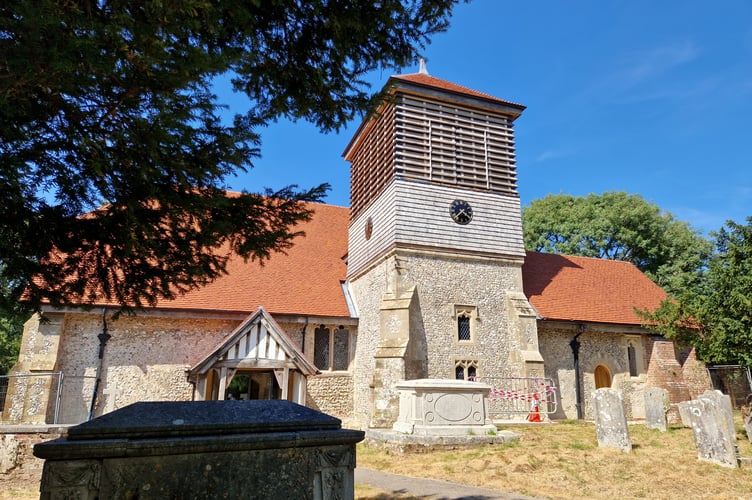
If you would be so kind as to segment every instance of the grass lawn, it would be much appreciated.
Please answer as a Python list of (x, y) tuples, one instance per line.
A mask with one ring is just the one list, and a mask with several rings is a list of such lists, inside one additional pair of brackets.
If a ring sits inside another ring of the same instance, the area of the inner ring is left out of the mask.
[[(643, 425), (634, 425), (629, 428), (633, 449), (631, 453), (598, 448), (594, 424), (580, 421), (562, 421), (551, 424), (509, 426), (505, 428), (523, 435), (520, 440), (506, 445), (493, 445), (423, 453), (397, 454), (360, 443), (357, 448), (357, 466), (411, 476), (431, 478), (551, 499), (602, 499), (617, 500), (631, 498), (670, 499), (721, 499), (752, 498), (752, 463), (743, 463), (740, 469), (731, 469), (698, 460), (692, 430), (674, 425), (666, 433), (648, 429)], [(22, 482), (4, 481), (0, 477), (0, 499), (30, 499), (39, 497), (39, 480)], [(365, 485), (356, 485), (355, 497), (360, 500), (416, 499), (408, 495), (397, 496)], [(752, 458), (752, 448), (741, 423), (741, 416), (736, 414), (738, 445), (741, 457)]]
[[(521, 440), (511, 444), (398, 455), (361, 443), (357, 450), (357, 466), (413, 476), (437, 479), (544, 498), (561, 499), (581, 498), (600, 499), (648, 498), (653, 499), (701, 498), (715, 499), (752, 498), (752, 463), (743, 463), (740, 469), (731, 469), (698, 460), (692, 430), (675, 425), (666, 432), (648, 429), (643, 425), (634, 425), (629, 428), (633, 449), (631, 453), (598, 448), (594, 424), (577, 421), (565, 421), (552, 424), (510, 426), (505, 428), (522, 434)], [(752, 458), (752, 447), (741, 424), (741, 417), (737, 415), (737, 441), (741, 457)], [(361, 500), (385, 500), (394, 496), (357, 486), (356, 497)]]

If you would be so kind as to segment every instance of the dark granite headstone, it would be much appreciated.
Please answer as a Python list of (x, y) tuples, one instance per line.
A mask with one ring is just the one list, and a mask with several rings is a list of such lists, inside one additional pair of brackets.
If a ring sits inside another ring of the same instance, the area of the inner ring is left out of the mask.
[(34, 455), (45, 460), (41, 488), (41, 499), (62, 498), (282, 498), (297, 499), (354, 498), (355, 444), (363, 439), (364, 432), (342, 429), (340, 420), (291, 402), (271, 400), (255, 401), (153, 402), (137, 403), (69, 429), (67, 437), (34, 446)]

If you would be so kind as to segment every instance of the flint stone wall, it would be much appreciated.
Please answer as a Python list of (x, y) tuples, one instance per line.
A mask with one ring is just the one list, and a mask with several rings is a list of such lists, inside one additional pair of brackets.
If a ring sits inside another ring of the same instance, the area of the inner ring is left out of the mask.
[[(106, 344), (99, 397), (94, 416), (104, 414), (138, 401), (188, 401), (192, 399), (193, 386), (187, 381), (186, 370), (225, 339), (237, 325), (238, 321), (191, 318), (172, 318), (143, 315), (145, 316), (122, 316), (118, 319), (107, 318), (108, 333), (112, 336)], [(67, 384), (62, 398), (61, 423), (78, 423), (87, 417), (91, 399), (94, 379), (98, 362), (99, 336), (103, 328), (101, 315), (89, 314), (67, 314), (58, 359), (58, 369), (65, 374)]]
[[(604, 329), (594, 330), (589, 324), (584, 333), (577, 338), (580, 343), (579, 353), (583, 418), (590, 420), (595, 419), (595, 411), (592, 398), (586, 397), (596, 390), (594, 376), (595, 367), (602, 364), (608, 367), (612, 378), (612, 387), (621, 391), (624, 400), (626, 415), (629, 420), (641, 419), (645, 418), (644, 389), (646, 381), (647, 363), (644, 336), (636, 337), (633, 331), (623, 332)], [(578, 331), (570, 325), (554, 322), (538, 321), (538, 334), (541, 353), (545, 362), (545, 376), (552, 379), (554, 385), (559, 391), (560, 402), (556, 413), (551, 416), (555, 419), (577, 419), (576, 400), (576, 386), (573, 355), (570, 343)], [(638, 360), (638, 376), (630, 376), (627, 352), (627, 343), (630, 338), (634, 343), (639, 339), (636, 349)]]
[[(107, 316), (107, 327), (110, 338), (105, 348), (101, 385), (94, 413), (95, 417), (139, 401), (191, 401), (194, 387), (187, 380), (186, 370), (223, 342), (243, 319), (222, 319), (161, 316), (145, 314), (134, 316), (123, 315), (117, 319)], [(88, 419), (98, 361), (99, 343), (98, 335), (103, 331), (102, 315), (90, 313), (67, 313), (57, 316), (52, 328), (47, 324), (30, 321), (27, 325), (21, 359), (27, 365), (34, 359), (31, 353), (41, 350), (42, 354), (54, 348), (56, 358), (43, 367), (48, 370), (62, 371), (64, 376), (58, 424), (77, 424)], [(348, 372), (309, 377), (307, 403), (309, 407), (346, 419), (353, 414), (352, 375)], [(51, 409), (55, 408), (53, 400), (35, 421), (28, 393), (25, 398), (19, 399), (18, 412), (13, 405), (14, 398), (8, 397), (8, 408), (2, 417), (15, 415), (14, 423), (52, 423)], [(293, 341), (299, 345), (302, 339), (301, 325), (285, 324)], [(53, 394), (56, 381), (36, 397), (42, 406)], [(39, 330), (47, 333), (41, 341)]]
[(327, 374), (309, 377), (307, 381), (307, 391), (306, 406), (311, 408), (336, 417), (346, 421), (352, 418), (353, 412), (353, 376), (349, 374)]
[[(425, 338), (418, 340), (425, 349), (427, 364), (426, 378), (455, 379), (455, 361), (463, 359), (478, 361), (478, 371), (481, 376), (512, 376), (522, 374), (524, 369), (521, 359), (517, 364), (510, 363), (510, 353), (521, 350), (520, 340), (510, 333), (511, 327), (508, 315), (506, 290), (522, 292), (521, 267), (517, 264), (466, 260), (410, 254), (405, 256), (403, 282), (408, 286), (417, 286), (417, 302), (421, 323), (417, 326)], [(351, 294), (358, 307), (359, 320), (357, 349), (355, 359), (356, 370), (353, 381), (355, 417), (366, 428), (371, 422), (371, 396), (376, 352), (380, 338), (380, 308), (394, 265), (392, 259), (387, 259), (350, 283)], [(455, 304), (477, 306), (478, 319), (474, 322), (475, 341), (467, 344), (457, 344), (453, 308)]]

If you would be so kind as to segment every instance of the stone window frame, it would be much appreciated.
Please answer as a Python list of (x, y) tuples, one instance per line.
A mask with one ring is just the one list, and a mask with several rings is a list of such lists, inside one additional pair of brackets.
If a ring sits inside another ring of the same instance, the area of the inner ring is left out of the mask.
[[(624, 349), (626, 365), (626, 373), (628, 377), (633, 379), (638, 378), (646, 373), (645, 352), (643, 340), (642, 336), (638, 335), (625, 335), (625, 347)], [(634, 350), (630, 352), (630, 347)]]
[[(476, 324), (478, 319), (477, 312), (477, 307), (473, 305), (461, 304), (453, 304), (453, 333), (452, 334), (455, 344), (466, 345), (471, 344), (475, 344), (477, 331), (476, 330)], [(465, 318), (468, 320), (469, 334), (469, 339), (460, 339), (461, 318)]]
[[(478, 367), (479, 363), (477, 359), (455, 359), (454, 368), (455, 380), (473, 380), (479, 377), (479, 373)], [(461, 369), (463, 376), (461, 379), (458, 376)]]
[[(322, 374), (331, 373), (349, 373), (351, 369), (353, 360), (351, 350), (353, 343), (353, 339), (352, 332), (343, 325), (333, 328), (329, 325), (321, 324), (314, 328), (313, 337), (313, 356), (314, 365), (320, 370)], [(346, 367), (341, 368), (342, 358), (337, 357), (338, 352), (346, 356), (345, 360)], [(344, 339), (344, 349), (336, 350), (338, 343), (342, 339)], [(327, 356), (326, 367), (322, 361), (322, 356)], [(327, 350), (323, 355), (321, 352), (322, 346)], [(324, 341), (320, 340), (325, 336), (329, 337)], [(332, 349), (333, 345), (336, 349)]]

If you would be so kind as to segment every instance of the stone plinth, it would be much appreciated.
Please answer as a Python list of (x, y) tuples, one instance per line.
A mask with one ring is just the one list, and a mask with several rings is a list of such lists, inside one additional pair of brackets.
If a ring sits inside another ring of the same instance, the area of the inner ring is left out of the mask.
[(203, 401), (199, 402), (159, 402), (137, 403), (69, 429), (67, 437), (39, 444), (34, 447), (34, 455), (45, 460), (40, 499), (67, 498), (289, 498), (315, 499), (354, 497), (355, 444), (363, 439), (364, 432), (342, 429), (338, 419), (287, 401)]
[(473, 434), (487, 434), (496, 432), (496, 428), (488, 416), (486, 409), (486, 399), (492, 387), (485, 384), (461, 380), (426, 379), (399, 382), (396, 387), (400, 394), (400, 405), (398, 421), (393, 425), (393, 430), (407, 434), (440, 436), (453, 436)]

